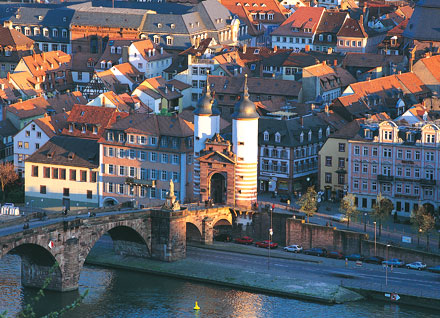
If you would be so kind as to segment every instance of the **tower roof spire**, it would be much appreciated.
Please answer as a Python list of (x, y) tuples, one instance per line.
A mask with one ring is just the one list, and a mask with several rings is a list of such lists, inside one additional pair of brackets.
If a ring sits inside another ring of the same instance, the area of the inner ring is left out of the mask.
[(235, 119), (255, 119), (259, 118), (259, 116), (256, 110), (256, 107), (254, 103), (249, 99), (249, 95), (247, 79), (247, 74), (245, 74), (244, 84), (243, 91), (243, 97), (239, 102), (235, 104), (235, 109), (233, 115), (232, 113), (232, 118)]
[(207, 79), (206, 83), (205, 92), (203, 96), (198, 100), (196, 108), (194, 112), (194, 114), (199, 115), (219, 115), (220, 113), (217, 108), (217, 102), (211, 92), (211, 90), (209, 82), (209, 70), (207, 70)]

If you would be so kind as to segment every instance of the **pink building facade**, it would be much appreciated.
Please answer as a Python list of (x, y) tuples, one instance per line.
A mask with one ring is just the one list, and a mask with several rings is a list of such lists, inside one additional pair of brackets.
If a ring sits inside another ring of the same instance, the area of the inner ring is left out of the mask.
[(379, 192), (392, 201), (399, 216), (410, 217), (412, 211), (420, 205), (424, 205), (428, 210), (437, 212), (440, 204), (440, 189), (439, 185), (440, 175), (440, 125), (433, 122), (428, 122), (415, 125), (408, 125), (400, 126), (392, 121), (386, 121), (379, 123), (369, 123), (363, 124), (357, 136), (349, 141), (349, 158), (348, 173), (349, 187), (348, 191), (356, 196), (359, 211), (371, 211)]

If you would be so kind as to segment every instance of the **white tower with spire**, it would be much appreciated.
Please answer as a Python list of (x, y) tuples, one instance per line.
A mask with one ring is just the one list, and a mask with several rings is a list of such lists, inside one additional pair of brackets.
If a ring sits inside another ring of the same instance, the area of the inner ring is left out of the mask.
[[(217, 102), (214, 98), (211, 93), (209, 82), (207, 80), (205, 93), (198, 101), (194, 114), (194, 159), (198, 158), (202, 150), (204, 149), (206, 140), (213, 137), (215, 134), (220, 132), (220, 113), (217, 107)], [(193, 193), (196, 200), (200, 197), (200, 164), (198, 160), (194, 160)]]
[(236, 156), (236, 163), (235, 176), (236, 174), (235, 201), (236, 205), (249, 206), (257, 200), (257, 178), (258, 156), (258, 122), (259, 116), (256, 110), (256, 106), (249, 98), (247, 82), (247, 75), (245, 75), (244, 90), (243, 98), (235, 105), (235, 109), (232, 115), (232, 137), (233, 151)]

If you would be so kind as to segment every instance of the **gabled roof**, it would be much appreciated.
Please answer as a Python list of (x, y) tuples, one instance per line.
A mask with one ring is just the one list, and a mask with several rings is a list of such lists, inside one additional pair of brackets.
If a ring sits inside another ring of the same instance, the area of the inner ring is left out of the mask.
[(428, 71), (429, 71), (436, 80), (440, 82), (440, 55), (435, 55), (437, 56), (432, 56), (420, 59), (417, 63), (423, 63)]
[[(58, 136), (53, 136), (53, 137), (38, 150), (26, 159), (27, 162), (38, 163), (42, 163), (54, 165), (71, 166), (95, 169), (99, 166), (99, 147), (96, 140), (65, 136)], [(51, 156), (47, 156), (50, 152)]]
[(98, 139), (104, 132), (104, 130), (116, 121), (116, 115), (122, 117), (127, 116), (127, 114), (118, 112), (115, 108), (80, 105), (74, 105), (71, 111), (67, 120), (68, 123), (76, 124), (80, 124), (93, 125), (98, 127), (97, 134), (93, 134), (93, 131), (87, 130), (84, 134), (79, 130), (75, 129), (71, 132), (67, 128), (63, 130), (63, 135), (76, 136), (80, 136), (85, 138), (89, 138)]
[[(324, 8), (320, 7), (299, 7), (286, 21), (271, 33), (271, 35), (278, 35), (301, 36), (305, 36), (312, 37), (316, 30), (318, 26), (320, 20), (325, 10)], [(311, 32), (303, 32), (306, 28), (311, 30)], [(300, 30), (294, 33), (293, 28), (299, 29)]]
[(337, 36), (348, 37), (365, 38), (369, 37), (368, 36), (362, 24), (357, 20), (351, 18), (347, 18), (341, 28), (337, 34)]
[(76, 91), (72, 92), (68, 92), (63, 94), (57, 94), (52, 97), (46, 99), (49, 104), (48, 109), (56, 113), (63, 113), (67, 111), (70, 111), (75, 104), (84, 104), (87, 102), (80, 91)]
[(331, 33), (335, 34), (339, 31), (348, 15), (348, 13), (346, 12), (330, 11), (325, 11), (323, 14), (318, 26), (317, 31), (316, 29), (317, 34), (322, 33)]
[(369, 53), (347, 52), (344, 59), (342, 63), (342, 67), (346, 68), (351, 67), (357, 67), (373, 69), (374, 67), (383, 66), (389, 66), (390, 63), (399, 64), (403, 62), (404, 58), (403, 56), (395, 55), (389, 55)]
[(209, 160), (210, 162), (215, 161), (227, 164), (228, 163), (235, 164), (235, 162), (233, 159), (218, 151), (214, 151), (209, 153), (208, 153), (196, 159), (196, 160), (200, 161), (204, 161)]
[(18, 130), (12, 123), (9, 119), (5, 119), (1, 121), (0, 122), (0, 136), (3, 137), (10, 136), (14, 136), (18, 131)]
[(49, 138), (53, 137), (55, 135), (61, 134), (64, 128), (66, 128), (67, 123), (67, 119), (70, 113), (71, 112), (65, 112), (67, 113), (54, 114), (56, 115), (49, 116), (47, 115), (41, 118), (39, 118), (32, 121), (41, 128), (46, 134)]
[(188, 137), (193, 136), (194, 135), (194, 124), (178, 116), (165, 116), (153, 114), (147, 114), (143, 113), (141, 114), (132, 114), (124, 118), (119, 119), (109, 128), (113, 130), (123, 130), (128, 132), (143, 133), (158, 136)]
[[(167, 58), (173, 56), (164, 50), (161, 55), (160, 52), (160, 48), (159, 46), (154, 44), (150, 39), (144, 39), (146, 40), (136, 41), (131, 44), (131, 45), (135, 47), (139, 52), (145, 60), (150, 61)], [(153, 49), (155, 50), (155, 54), (154, 55), (150, 54), (149, 56), (149, 52), (153, 51)]]
[(0, 47), (4, 47), (2, 48), (9, 47), (14, 48), (18, 46), (24, 46), (29, 48), (33, 46), (34, 43), (35, 42), (20, 32), (14, 29), (11, 29), (0, 26)]
[[(147, 79), (136, 88), (155, 98), (164, 98), (168, 100), (183, 97), (179, 90), (177, 90), (173, 83), (166, 82), (162, 76), (157, 76), (159, 77), (155, 77)], [(185, 85), (179, 85), (183, 87)]]
[(21, 119), (44, 115), (47, 111), (47, 108), (49, 105), (48, 101), (43, 97), (38, 97), (31, 99), (10, 105), (6, 107), (6, 111)]

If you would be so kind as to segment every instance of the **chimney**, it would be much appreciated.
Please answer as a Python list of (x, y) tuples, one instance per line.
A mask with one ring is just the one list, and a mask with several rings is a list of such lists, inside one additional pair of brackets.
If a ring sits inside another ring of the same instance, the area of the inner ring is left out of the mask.
[(322, 65), (325, 65), (323, 66), (327, 65), (327, 61), (325, 59), (323, 62), (322, 60)]
[(305, 48), (305, 52), (309, 52), (310, 50), (310, 45), (306, 45)]
[(148, 52), (148, 56), (151, 57), (151, 49), (149, 49)]
[(245, 44), (244, 43), (242, 50), (244, 55), (245, 54), (246, 54), (247, 49), (247, 45)]
[(333, 65), (336, 66), (338, 65), (338, 61), (336, 59), (333, 61)]
[(273, 52), (276, 53), (277, 51), (277, 46), (275, 45), (273, 49)]

